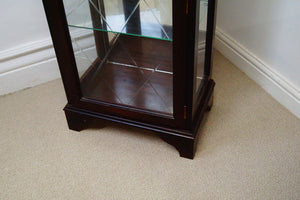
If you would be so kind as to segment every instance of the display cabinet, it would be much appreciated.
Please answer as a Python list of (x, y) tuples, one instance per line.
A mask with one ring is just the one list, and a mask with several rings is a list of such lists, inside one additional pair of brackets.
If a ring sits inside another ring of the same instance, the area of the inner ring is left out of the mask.
[(211, 78), (212, 54), (212, 47), (215, 23), (215, 0), (54, 0), (43, 0), (45, 10), (65, 90), (68, 102), (64, 109), (69, 128), (78, 131), (84, 129), (93, 120), (98, 120), (99, 124), (104, 120), (116, 122), (141, 128), (142, 133), (144, 128), (157, 132), (163, 140), (174, 146), (179, 152), (181, 157), (193, 158), (197, 140), (198, 130), (204, 115), (212, 107), (214, 82)]

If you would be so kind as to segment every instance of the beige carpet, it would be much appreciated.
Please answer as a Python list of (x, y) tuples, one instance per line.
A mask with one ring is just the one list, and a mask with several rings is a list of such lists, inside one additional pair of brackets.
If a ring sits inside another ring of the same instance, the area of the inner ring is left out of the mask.
[(171, 199), (234, 199), (238, 200), (245, 199), (300, 199), (300, 121), (267, 94), (257, 85), (222, 56), (216, 52), (214, 60), (214, 78), (216, 82), (214, 107), (205, 119), (194, 160), (181, 158), (176, 150), (151, 132), (109, 123), (101, 129), (96, 127), (79, 133), (68, 130), (64, 114), (62, 110), (66, 102), (61, 80), (58, 80), (12, 94), (0, 97), (0, 200), (31, 199), (41, 200), (48, 199), (78, 199), (82, 200), (99, 199)]

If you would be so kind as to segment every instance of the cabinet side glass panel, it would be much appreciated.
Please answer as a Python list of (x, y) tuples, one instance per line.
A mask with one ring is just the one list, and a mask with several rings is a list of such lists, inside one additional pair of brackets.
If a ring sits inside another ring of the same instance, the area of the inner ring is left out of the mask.
[(71, 37), (77, 66), (80, 78), (82, 92), (85, 97), (109, 103), (117, 104), (144, 110), (152, 111), (163, 114), (173, 115), (173, 75), (172, 50), (173, 46), (172, 37), (172, 0), (63, 0)]
[(195, 36), (197, 37), (195, 46), (196, 46), (195, 50), (196, 50), (195, 58), (195, 62), (196, 86), (195, 90), (196, 94), (197, 94), (200, 87), (202, 81), (205, 77), (204, 75), (205, 55), (206, 42), (207, 22), (208, 2), (208, 0), (200, 0), (199, 4), (198, 23), (196, 26), (196, 32)]

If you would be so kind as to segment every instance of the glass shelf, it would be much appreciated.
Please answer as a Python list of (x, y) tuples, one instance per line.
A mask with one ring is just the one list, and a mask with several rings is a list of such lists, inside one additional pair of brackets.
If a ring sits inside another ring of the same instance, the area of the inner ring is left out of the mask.
[(128, 35), (159, 39), (162, 40), (172, 41), (172, 0), (133, 0), (129, 1), (119, 0), (64, 0), (64, 4), (69, 27), (75, 27), (119, 34), (124, 34)]

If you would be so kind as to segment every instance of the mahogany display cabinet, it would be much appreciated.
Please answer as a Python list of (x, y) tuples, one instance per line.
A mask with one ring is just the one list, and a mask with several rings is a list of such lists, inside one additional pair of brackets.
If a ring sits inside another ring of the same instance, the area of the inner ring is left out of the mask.
[(104, 120), (116, 122), (141, 128), (157, 132), (163, 140), (174, 146), (179, 152), (181, 157), (193, 158), (194, 156), (199, 127), (206, 111), (210, 110), (212, 103), (214, 82), (211, 78), (212, 54), (212, 47), (215, 23), (215, 0), (53, 0), (43, 0), (44, 7), (58, 62), (68, 102), (64, 109), (69, 128), (76, 131), (84, 129), (91, 120), (99, 120), (99, 124)]

